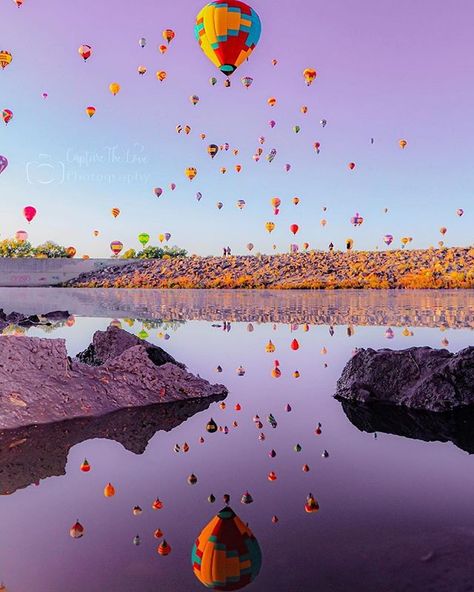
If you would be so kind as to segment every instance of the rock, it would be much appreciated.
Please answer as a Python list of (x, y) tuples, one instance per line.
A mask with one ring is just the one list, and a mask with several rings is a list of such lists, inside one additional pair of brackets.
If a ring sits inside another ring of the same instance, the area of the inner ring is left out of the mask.
[(369, 433), (383, 433), (396, 435), (428, 442), (450, 442), (470, 454), (474, 454), (474, 407), (459, 408), (449, 412), (438, 412), (410, 409), (404, 407), (379, 403), (368, 404), (341, 399), (343, 411), (352, 424), (361, 431)]
[(84, 351), (77, 354), (77, 359), (83, 363), (95, 366), (99, 366), (118, 356), (128, 349), (136, 345), (140, 345), (144, 347), (151, 361), (157, 366), (167, 363), (171, 363), (185, 369), (185, 366), (177, 361), (170, 355), (161, 348), (138, 338), (134, 335), (114, 326), (109, 326), (106, 331), (96, 331), (93, 337), (93, 342)]
[(47, 319), (52, 322), (65, 321), (67, 321), (71, 314), (67, 311), (51, 311), (41, 316), (43, 316)]
[(388, 349), (374, 350), (370, 348), (358, 350), (346, 365), (337, 383), (336, 398), (367, 403), (386, 403), (403, 406), (414, 409), (442, 412), (468, 406), (474, 405), (474, 347), (468, 347), (455, 354), (443, 349), (438, 350), (427, 347), (415, 347), (398, 351)]
[[(0, 429), (5, 429), (82, 417), (103, 415), (124, 408), (227, 395), (227, 389), (221, 385), (212, 385), (207, 381), (188, 372), (164, 351), (129, 335), (121, 329), (113, 328), (97, 337), (100, 355), (107, 358), (103, 365), (93, 366), (68, 358), (64, 339), (0, 336)], [(102, 348), (108, 339), (112, 347), (108, 353)], [(167, 357), (173, 361), (163, 361)]]
[(111, 439), (121, 444), (134, 454), (143, 454), (149, 441), (157, 431), (170, 431), (195, 414), (204, 410), (214, 401), (226, 397), (222, 395), (216, 397), (180, 401), (130, 409), (125, 409), (98, 417), (90, 417), (6, 430), (0, 430), (0, 495), (11, 494), (17, 490), (49, 477), (65, 475), (69, 450), (75, 445), (93, 438)]

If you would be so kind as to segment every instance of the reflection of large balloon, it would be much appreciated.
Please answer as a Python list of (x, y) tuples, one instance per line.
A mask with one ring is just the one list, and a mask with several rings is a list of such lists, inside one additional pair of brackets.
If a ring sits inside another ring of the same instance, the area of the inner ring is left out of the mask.
[(192, 552), (192, 563), (194, 574), (202, 584), (208, 588), (219, 590), (238, 590), (248, 585), (258, 576), (262, 562), (262, 555), (258, 542), (252, 532), (233, 511), (229, 506), (219, 512), (203, 529), (196, 540)]
[(6, 157), (2, 155), (0, 155), (0, 174), (6, 169), (8, 165), (8, 161)]
[(261, 22), (256, 12), (246, 4), (238, 0), (215, 0), (205, 6), (197, 15), (195, 29), (195, 36), (203, 52), (209, 59), (223, 74), (230, 76), (236, 69), (243, 62), (250, 56), (259, 40), (261, 29)]
[(33, 220), (36, 215), (37, 211), (33, 206), (27, 206), (23, 209), (23, 213), (25, 218), (28, 222), (29, 223)]
[(117, 256), (122, 251), (123, 247), (123, 243), (120, 241), (113, 241), (110, 243), (110, 247), (114, 255)]

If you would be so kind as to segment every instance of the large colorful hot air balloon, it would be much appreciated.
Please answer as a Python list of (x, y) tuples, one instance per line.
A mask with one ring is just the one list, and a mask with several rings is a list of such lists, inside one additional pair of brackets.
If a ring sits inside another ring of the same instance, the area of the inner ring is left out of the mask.
[(229, 76), (250, 56), (259, 40), (261, 32), (261, 24), (259, 16), (250, 6), (238, 0), (214, 0), (206, 5), (197, 15), (195, 29), (195, 36), (203, 52), (209, 59), (224, 75)]
[(92, 50), (91, 46), (87, 45), (81, 45), (78, 50), (79, 55), (86, 61), (92, 54)]
[(262, 555), (258, 542), (252, 532), (233, 511), (230, 507), (225, 507), (206, 525), (197, 538), (192, 551), (192, 564), (194, 574), (203, 585), (214, 590), (238, 590), (248, 585), (258, 576), (262, 562)]
[(28, 223), (29, 223), (33, 220), (36, 215), (37, 211), (33, 206), (26, 206), (23, 210), (23, 214)]

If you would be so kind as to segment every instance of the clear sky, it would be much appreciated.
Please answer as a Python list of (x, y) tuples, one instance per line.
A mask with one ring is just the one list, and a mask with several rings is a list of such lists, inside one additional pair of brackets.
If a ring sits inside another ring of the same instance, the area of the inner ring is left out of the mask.
[[(255, 244), (255, 251), (286, 250), (293, 239), (288, 225), (300, 224), (297, 240), (324, 249), (331, 240), (341, 248), (346, 237), (353, 237), (356, 249), (382, 247), (382, 235), (413, 236), (413, 248), (437, 244), (441, 225), (449, 229), (444, 239), (447, 245), (473, 244), (474, 133), (472, 67), (472, 26), (474, 7), (471, 0), (457, 0), (455, 5), (437, 0), (333, 0), (251, 1), (262, 22), (262, 36), (254, 54), (233, 75), (231, 88), (223, 87), (224, 76), (207, 60), (195, 40), (192, 27), (203, 0), (145, 1), (98, 0), (91, 4), (47, 0), (28, 0), (18, 9), (12, 0), (0, 1), (0, 47), (13, 53), (13, 63), (0, 73), (0, 109), (11, 109), (15, 116), (6, 127), (0, 122), (0, 151), (11, 164), (0, 176), (0, 239), (26, 228), (34, 244), (51, 239), (93, 256), (108, 255), (110, 240), (120, 240), (128, 247), (139, 247), (137, 233), (148, 232), (156, 245), (158, 233), (171, 232), (171, 242), (200, 254), (220, 253), (225, 244), (242, 253), (248, 241)], [(164, 56), (158, 53), (163, 28), (173, 28), (177, 35)], [(209, 142), (232, 146), (211, 160), (206, 149)], [(35, 205), (39, 214), (29, 226), (21, 213), (25, 205)], [(319, 76), (310, 87), (305, 86), (302, 70), (314, 66)], [(85, 64), (76, 50), (82, 43), (93, 46), (93, 56)], [(266, 139), (262, 159), (256, 164), (252, 158), (262, 134)], [(365, 219), (363, 226), (355, 230), (348, 220), (357, 210)], [(190, 183), (183, 174), (186, 166), (196, 166), (199, 175)], [(281, 213), (274, 217), (270, 203), (272, 196), (282, 199)], [(175, 133), (176, 124), (191, 125), (189, 136)], [(119, 82), (122, 88), (114, 98), (107, 89), (111, 82)], [(264, 223), (271, 220), (278, 225), (272, 235), (266, 234)], [(154, 73), (162, 69), (169, 73), (165, 82), (159, 83)], [(239, 78), (252, 75), (253, 85), (245, 90)], [(274, 147), (279, 152), (271, 164), (264, 157)], [(115, 221), (109, 212), (114, 205), (123, 212)], [(159, 200), (151, 193), (155, 186), (165, 189)], [(96, 115), (90, 120), (84, 110), (95, 105)], [(247, 201), (243, 212), (235, 206), (238, 198)], [(271, 95), (279, 101), (273, 109), (266, 104)], [(193, 93), (201, 98), (196, 107), (188, 99)], [(405, 151), (398, 147), (400, 137), (409, 141)], [(139, 64), (149, 68), (145, 76), (137, 74)], [(312, 147), (315, 141), (322, 143), (319, 156)], [(139, 47), (139, 37), (147, 38), (146, 48)], [(456, 217), (456, 208), (464, 208), (464, 217)], [(318, 222), (324, 216), (328, 223), (323, 230)], [(346, 167), (351, 160), (357, 165), (353, 172)], [(301, 200), (297, 207), (290, 202), (295, 195)], [(218, 85), (209, 85), (211, 75), (218, 79)], [(272, 130), (267, 123), (271, 118), (278, 123)], [(309, 106), (306, 116), (299, 111), (302, 105)], [(324, 130), (318, 122), (324, 117), (328, 122)], [(293, 125), (302, 126), (299, 135), (292, 131)], [(233, 170), (236, 164), (243, 165), (240, 175)], [(199, 203), (194, 196), (199, 190), (204, 196)], [(218, 170), (224, 165), (229, 171), (223, 176)], [(285, 162), (293, 166), (288, 174), (284, 169)]]

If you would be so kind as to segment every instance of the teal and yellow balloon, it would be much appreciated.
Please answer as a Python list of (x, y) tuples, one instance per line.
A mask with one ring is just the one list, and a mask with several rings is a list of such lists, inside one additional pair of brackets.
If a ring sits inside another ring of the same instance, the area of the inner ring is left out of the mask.
[(197, 15), (195, 29), (195, 36), (203, 52), (216, 67), (228, 77), (251, 55), (259, 40), (261, 32), (261, 22), (259, 16), (250, 6), (238, 0), (216, 0), (207, 4)]
[(259, 544), (252, 532), (234, 512), (230, 507), (225, 507), (207, 524), (197, 538), (192, 551), (192, 563), (194, 574), (203, 585), (214, 590), (238, 590), (248, 585), (258, 576), (262, 562), (262, 556)]

